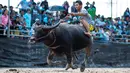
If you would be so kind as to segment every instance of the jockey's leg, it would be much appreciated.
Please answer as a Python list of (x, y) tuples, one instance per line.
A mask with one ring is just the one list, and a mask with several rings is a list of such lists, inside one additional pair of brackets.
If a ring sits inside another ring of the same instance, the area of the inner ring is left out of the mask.
[(85, 47), (86, 54), (89, 58), (91, 51), (91, 49), (87, 47), (86, 49)]
[(87, 21), (83, 19), (80, 20), (80, 21), (83, 25), (84, 27), (88, 32), (85, 31), (84, 34), (88, 36), (91, 36), (89, 28), (89, 25)]

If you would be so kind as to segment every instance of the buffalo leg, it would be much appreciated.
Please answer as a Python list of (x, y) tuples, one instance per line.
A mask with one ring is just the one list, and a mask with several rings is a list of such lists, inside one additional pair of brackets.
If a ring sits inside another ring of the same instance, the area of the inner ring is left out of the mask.
[(70, 69), (68, 68), (76, 69), (78, 67), (73, 65), (73, 61), (72, 54), (71, 53), (67, 53), (66, 55), (67, 57), (67, 61), (66, 70)]
[(49, 51), (49, 53), (47, 57), (47, 62), (50, 66), (52, 63), (51, 59), (52, 61), (54, 54), (54, 52), (53, 51)]
[(85, 67), (88, 57), (90, 56), (91, 50), (91, 49), (87, 47), (88, 48), (85, 48), (86, 53), (85, 57), (86, 56), (84, 59), (84, 60), (81, 64), (80, 70), (82, 73), (85, 69)]

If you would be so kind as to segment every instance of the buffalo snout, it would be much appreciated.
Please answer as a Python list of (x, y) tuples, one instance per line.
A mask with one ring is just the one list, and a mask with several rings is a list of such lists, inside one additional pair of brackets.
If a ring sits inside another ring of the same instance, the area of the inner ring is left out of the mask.
[(37, 43), (36, 42), (36, 38), (34, 37), (30, 37), (29, 41), (28, 42), (28, 43), (33, 44)]

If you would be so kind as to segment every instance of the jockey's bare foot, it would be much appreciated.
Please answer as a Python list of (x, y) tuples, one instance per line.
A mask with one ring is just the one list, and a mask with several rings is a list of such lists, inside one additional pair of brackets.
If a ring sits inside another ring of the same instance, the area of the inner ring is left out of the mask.
[(91, 34), (88, 32), (84, 31), (84, 34), (87, 36), (91, 37)]

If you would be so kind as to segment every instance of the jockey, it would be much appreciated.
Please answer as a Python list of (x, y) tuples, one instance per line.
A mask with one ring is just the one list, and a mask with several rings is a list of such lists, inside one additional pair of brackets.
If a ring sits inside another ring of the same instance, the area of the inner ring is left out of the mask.
[(67, 14), (73, 16), (78, 16), (80, 19), (80, 21), (88, 32), (85, 31), (84, 33), (89, 36), (91, 36), (89, 28), (89, 24), (92, 24), (92, 19), (90, 15), (86, 10), (82, 10), (82, 4), (83, 6), (82, 1), (76, 1), (75, 6), (78, 12), (77, 13), (73, 13)]

